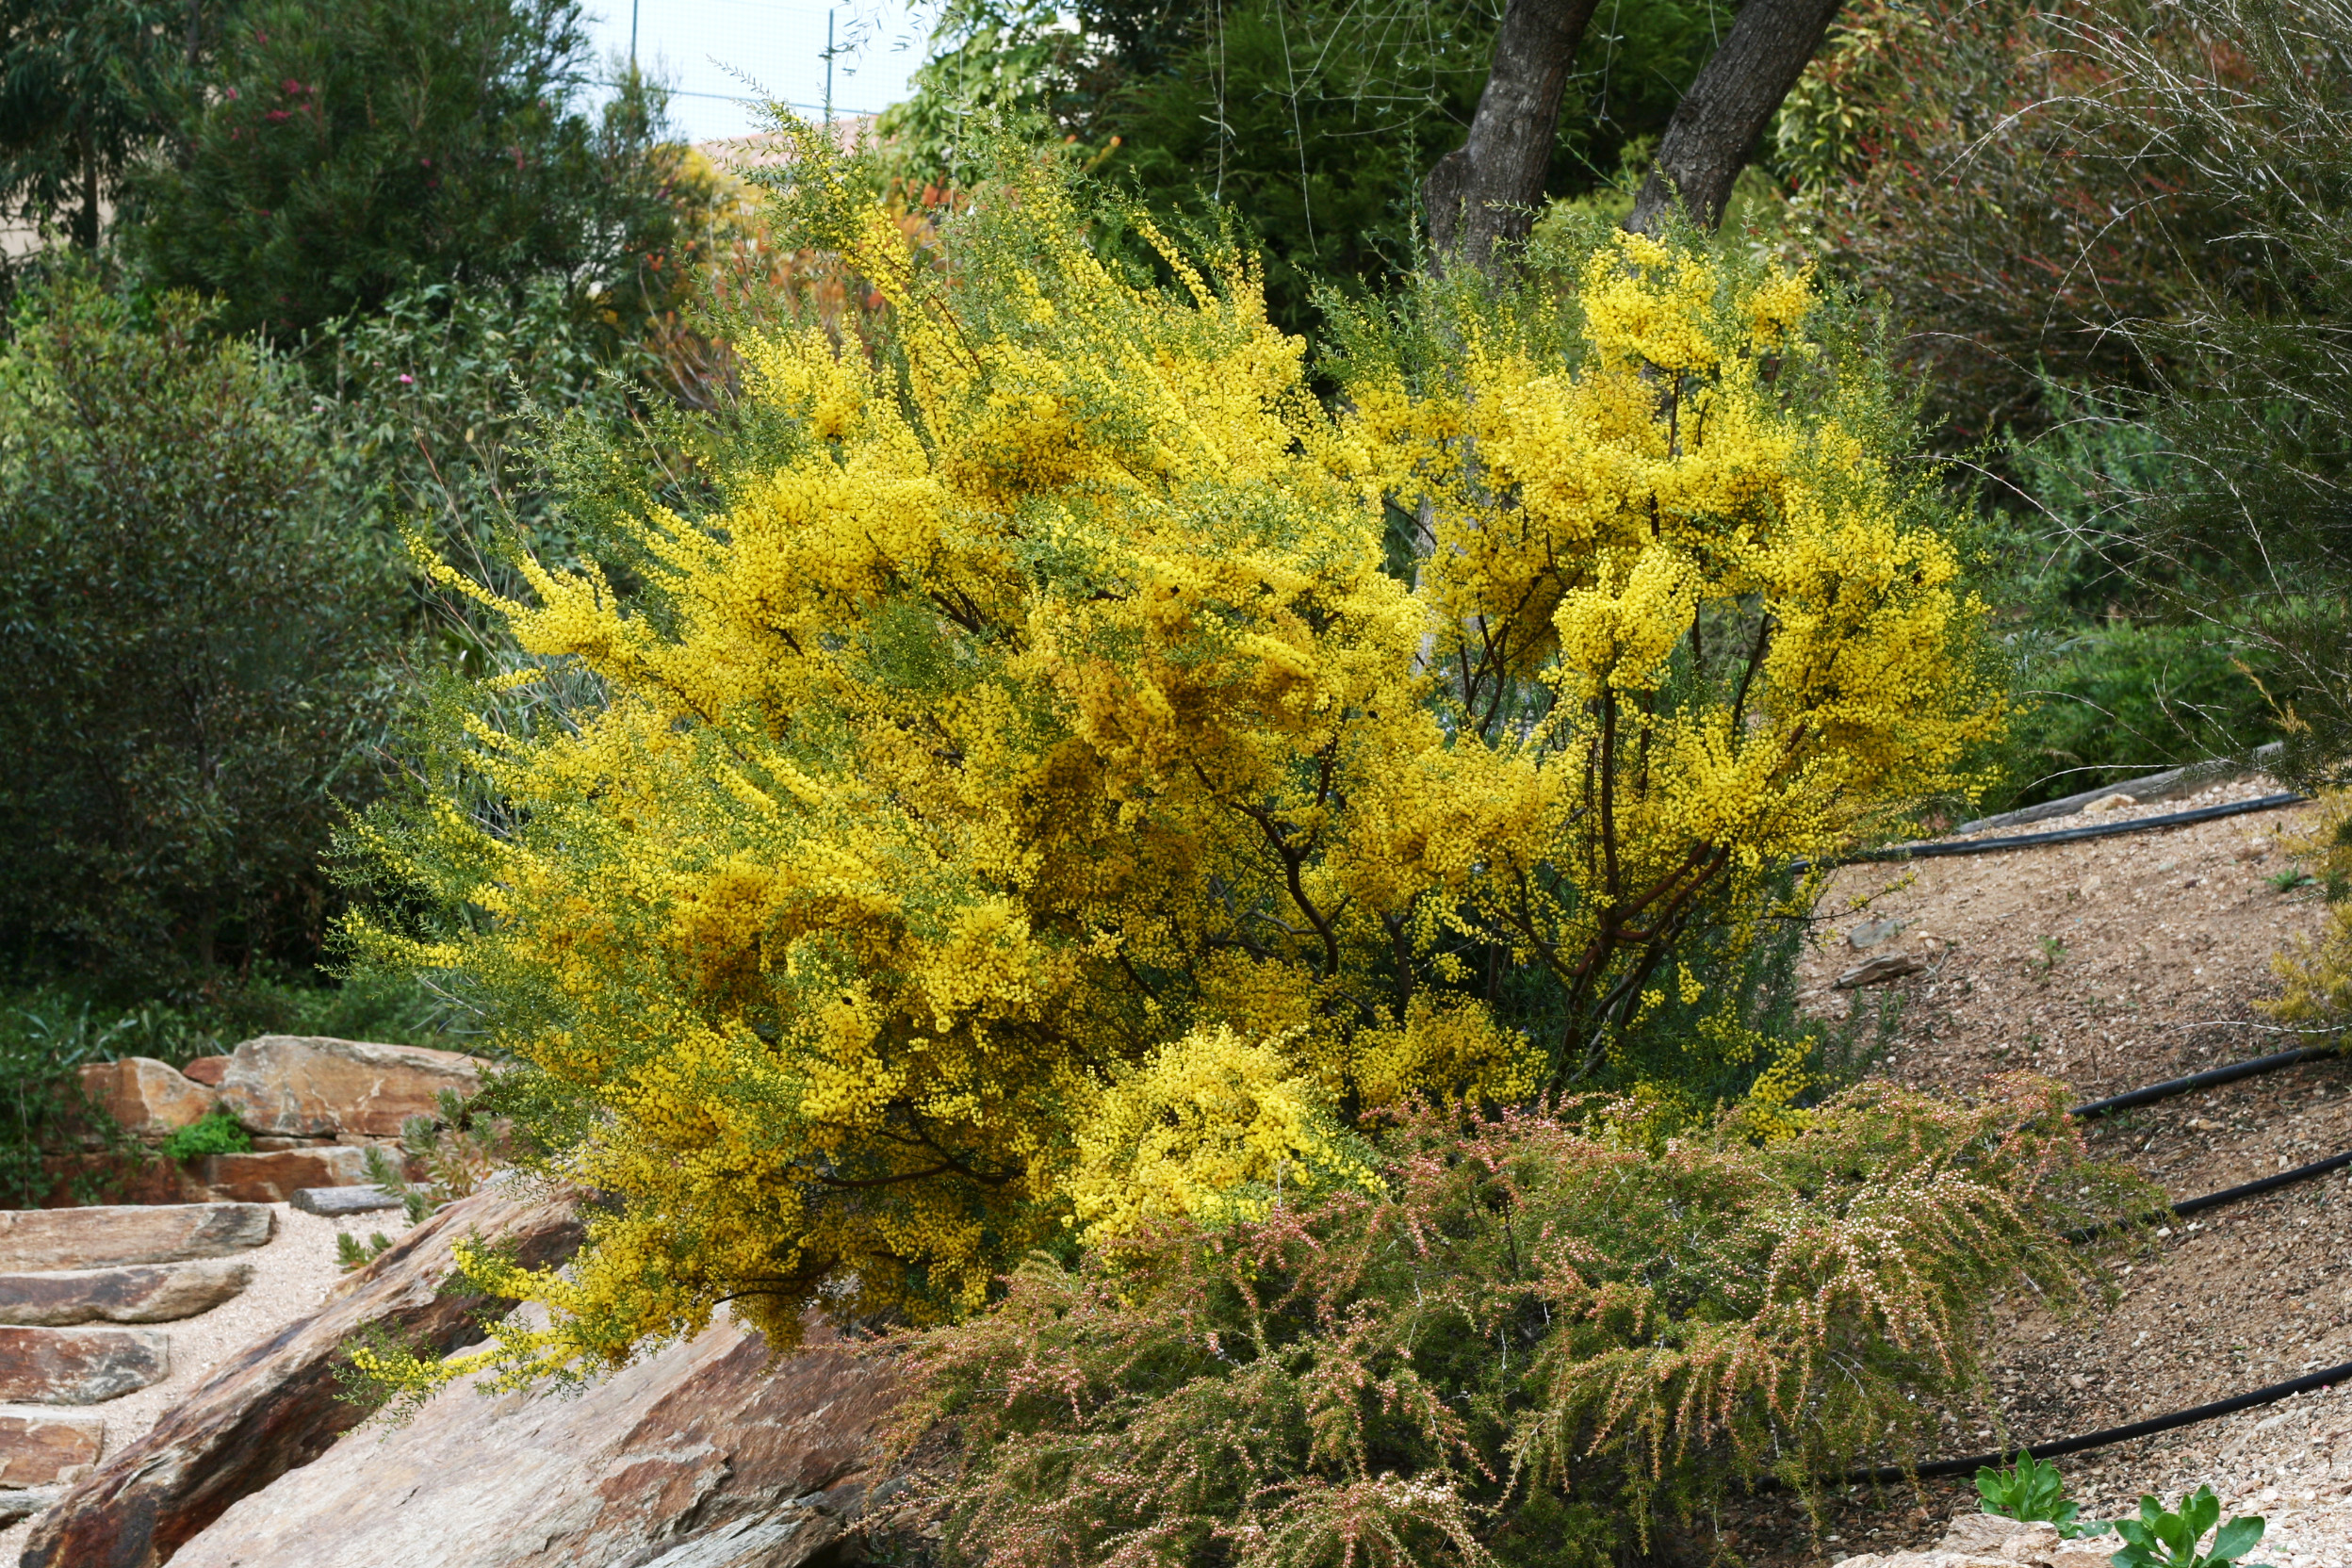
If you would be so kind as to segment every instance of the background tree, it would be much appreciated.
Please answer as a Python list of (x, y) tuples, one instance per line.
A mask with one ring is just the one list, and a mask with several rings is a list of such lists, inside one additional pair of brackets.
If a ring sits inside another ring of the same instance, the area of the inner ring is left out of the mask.
[(0, 5), (0, 201), (28, 224), (68, 226), (74, 242), (86, 251), (96, 249), (105, 208), (119, 198), (129, 172), (140, 158), (174, 139), (191, 107), (201, 73), (236, 0), (5, 0)]
[(424, 285), (505, 288), (552, 275), (580, 296), (598, 288), (604, 308), (637, 318), (667, 299), (662, 260), (679, 223), (669, 185), (683, 172), (658, 136), (659, 111), (636, 82), (598, 119), (580, 107), (588, 48), (574, 0), (261, 0), (245, 10), (211, 74), (185, 158), (156, 165), (136, 190), (145, 209), (134, 249), (157, 286), (198, 288), (220, 298), (222, 331), (263, 331), (283, 342)]
[[(976, 107), (1029, 116), (1050, 139), (1075, 139), (1106, 176), (1136, 191), (1152, 211), (1211, 228), (1226, 221), (1264, 257), (1272, 315), (1287, 331), (1312, 331), (1315, 289), (1374, 290), (1413, 270), (1425, 177), (1434, 154), (1462, 140), (1488, 79), (1498, 16), (1484, 0), (1441, 0), (1441, 4), (1355, 6), (1311, 0), (1244, 0), (1217, 8), (1143, 6), (1081, 8), (1077, 30), (1062, 27), (1054, 6), (966, 5), (948, 10), (912, 97), (882, 119), (895, 170), (913, 188), (971, 179), (986, 156), (971, 113)], [(1727, 0), (1666, 0), (1609, 9), (1558, 88), (1555, 132), (1536, 145), (1536, 196), (1576, 197), (1612, 189), (1629, 159), (1659, 134), (1731, 13)]]

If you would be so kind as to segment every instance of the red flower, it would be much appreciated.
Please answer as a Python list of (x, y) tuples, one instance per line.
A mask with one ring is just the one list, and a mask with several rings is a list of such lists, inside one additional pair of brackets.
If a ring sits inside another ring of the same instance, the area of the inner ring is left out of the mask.
[(290, 118), (288, 111), (273, 109), (266, 113), (265, 118), (272, 122), (282, 122)]

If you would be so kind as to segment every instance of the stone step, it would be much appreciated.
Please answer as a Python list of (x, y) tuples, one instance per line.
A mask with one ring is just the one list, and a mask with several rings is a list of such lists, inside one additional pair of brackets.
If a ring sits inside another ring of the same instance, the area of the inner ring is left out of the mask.
[(0, 1402), (82, 1405), (103, 1403), (163, 1380), (170, 1372), (167, 1336), (159, 1331), (120, 1328), (0, 1327)]
[(273, 1233), (275, 1215), (262, 1202), (234, 1201), (188, 1204), (106, 1206), (42, 1210), (0, 1210), (0, 1272), (56, 1271), (219, 1257), (267, 1244)]
[(139, 1323), (175, 1321), (203, 1314), (241, 1293), (252, 1281), (253, 1265), (237, 1259), (209, 1259), (169, 1265), (144, 1265), (89, 1270), (0, 1274), (0, 1326), (64, 1326), (98, 1321)]
[(0, 1489), (0, 1528), (24, 1518), (43, 1512), (63, 1495), (65, 1489), (62, 1485), (37, 1489)]
[(83, 1478), (98, 1462), (103, 1452), (104, 1422), (94, 1417), (30, 1416), (0, 1414), (0, 1488), (16, 1489), (69, 1484)]

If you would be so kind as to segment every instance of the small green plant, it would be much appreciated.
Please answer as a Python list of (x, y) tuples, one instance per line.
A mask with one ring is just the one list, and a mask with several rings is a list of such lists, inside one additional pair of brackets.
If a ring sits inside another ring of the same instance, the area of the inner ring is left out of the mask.
[[(2164, 1510), (2156, 1496), (2144, 1494), (2139, 1501), (2139, 1518), (2115, 1520), (2113, 1527), (2125, 1544), (2111, 1559), (2116, 1568), (2231, 1568), (2260, 1543), (2267, 1525), (2262, 1516), (2240, 1516), (2215, 1527), (2220, 1516), (2220, 1503), (2207, 1485), (2183, 1498), (2177, 1511)], [(2215, 1532), (2210, 1550), (2199, 1551), (2197, 1543), (2210, 1531)]]
[(2275, 891), (2284, 894), (2314, 880), (2308, 873), (2297, 867), (2290, 867), (2268, 875), (2265, 880)]
[(173, 1131), (160, 1145), (157, 1152), (166, 1159), (179, 1163), (214, 1155), (250, 1152), (253, 1147), (250, 1135), (233, 1115), (224, 1109), (216, 1108), (195, 1122)]
[(2056, 1467), (2037, 1461), (2029, 1451), (2020, 1450), (2012, 1465), (2002, 1469), (1984, 1467), (1976, 1472), (1975, 1484), (1983, 1499), (1983, 1511), (2024, 1522), (2048, 1522), (2056, 1526), (2062, 1537), (2071, 1538), (2083, 1532), (2076, 1526), (2080, 1507), (2066, 1497), (2064, 1480)]
[(2036, 978), (2046, 979), (2066, 956), (2066, 947), (2063, 939), (2053, 936), (2046, 936), (2038, 940), (2038, 955), (2033, 962)]
[(464, 1096), (447, 1087), (438, 1093), (437, 1117), (413, 1116), (403, 1120), (400, 1146), (404, 1154), (424, 1167), (426, 1181), (413, 1184), (405, 1177), (406, 1160), (396, 1163), (381, 1147), (369, 1147), (366, 1156), (368, 1179), (401, 1199), (403, 1211), (414, 1225), (450, 1201), (471, 1195), (502, 1161), (505, 1151), (497, 1132), (474, 1119)]
[(394, 1245), (393, 1239), (379, 1232), (370, 1234), (365, 1243), (350, 1233), (339, 1233), (336, 1236), (337, 1264), (342, 1272), (350, 1273), (375, 1260)]

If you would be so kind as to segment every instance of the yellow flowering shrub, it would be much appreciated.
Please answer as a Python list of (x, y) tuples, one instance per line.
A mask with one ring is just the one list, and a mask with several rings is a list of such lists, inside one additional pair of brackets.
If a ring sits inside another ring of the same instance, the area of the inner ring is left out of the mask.
[[(477, 998), (516, 1070), (498, 1092), (564, 1174), (609, 1196), (565, 1279), (503, 1283), (560, 1309), (505, 1352), (523, 1372), (620, 1360), (647, 1338), (695, 1331), (719, 1302), (787, 1343), (805, 1307), (934, 1321), (975, 1308), (1010, 1258), (1056, 1236), (1234, 1212), (1271, 1187), (1364, 1180), (1349, 1129), (1409, 1098), (1519, 1103), (1610, 1082), (1765, 1083), (1784, 1106), (1806, 1086), (1792, 1049), (1759, 1042), (1707, 981), (1788, 906), (1783, 862), (1841, 849), (1925, 794), (1961, 787), (1960, 759), (1998, 720), (1971, 652), (1979, 618), (1923, 476), (1895, 466), (1903, 430), (1877, 368), (1808, 279), (1723, 260), (1690, 242), (1609, 238), (1510, 294), (1457, 280), (1340, 325), (1337, 398), (1317, 397), (1302, 343), (1271, 328), (1248, 257), (1162, 243), (1165, 281), (1127, 275), (1089, 249), (1080, 190), (1054, 168), (1021, 167), (931, 230), (899, 224), (811, 138), (776, 204), (783, 221), (872, 284), (890, 325), (878, 348), (790, 320), (740, 340), (742, 396), (704, 425), (694, 503), (648, 497), (596, 565), (529, 564), (529, 600), (494, 600), (530, 661), (469, 702), (409, 804), (372, 818), (361, 839), (403, 894), (354, 932), (363, 947)], [(1677, 1008), (1705, 1021), (1649, 1057), (1627, 1042)]]

